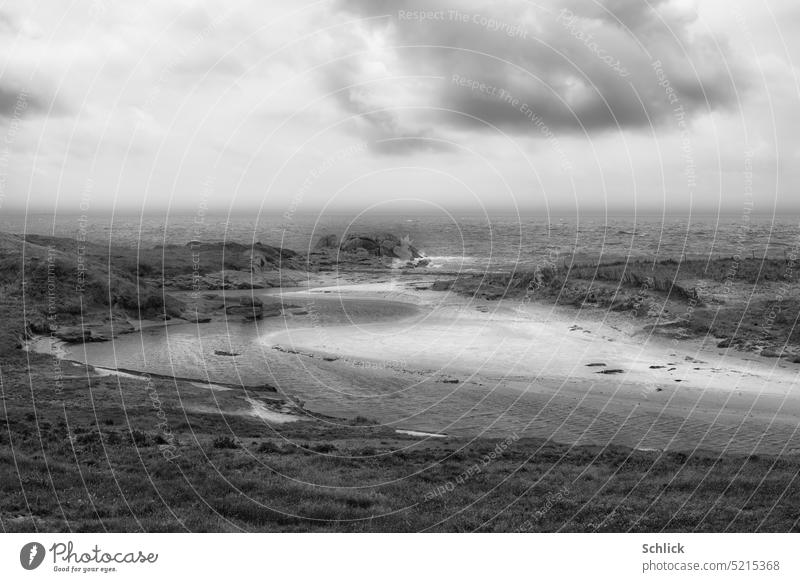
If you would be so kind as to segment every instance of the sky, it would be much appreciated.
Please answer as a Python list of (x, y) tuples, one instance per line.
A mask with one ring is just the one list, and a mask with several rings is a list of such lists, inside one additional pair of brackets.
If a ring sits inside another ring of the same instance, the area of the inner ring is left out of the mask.
[(179, 1), (127, 2), (0, 1), (0, 212), (125, 213), (225, 211), (235, 213), (406, 212), (669, 212), (780, 213), (800, 210), (800, 147), (798, 139), (800, 5), (788, 0), (563, 0), (474, 2), (470, 0)]

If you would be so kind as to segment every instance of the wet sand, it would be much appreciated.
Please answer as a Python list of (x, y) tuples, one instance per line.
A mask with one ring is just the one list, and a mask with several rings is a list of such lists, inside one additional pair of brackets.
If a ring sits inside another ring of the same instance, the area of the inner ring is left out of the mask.
[(571, 310), (509, 301), (478, 302), (446, 293), (414, 290), (412, 285), (374, 283), (286, 293), (286, 297), (309, 300), (322, 295), (364, 300), (387, 299), (406, 301), (420, 309), (418, 315), (398, 321), (303, 327), (267, 333), (260, 338), (264, 346), (291, 350), (307, 363), (337, 357), (328, 367), (361, 365), (373, 386), (365, 391), (354, 385), (344, 392), (333, 386), (323, 387), (309, 403), (328, 413), (341, 413), (350, 405), (362, 414), (411, 428), (449, 434), (522, 434), (581, 444), (624, 444), (638, 448), (692, 450), (696, 448), (743, 453), (800, 451), (800, 392), (796, 385), (800, 366), (715, 348), (716, 340), (677, 342), (643, 335), (623, 317), (607, 318), (608, 313)]

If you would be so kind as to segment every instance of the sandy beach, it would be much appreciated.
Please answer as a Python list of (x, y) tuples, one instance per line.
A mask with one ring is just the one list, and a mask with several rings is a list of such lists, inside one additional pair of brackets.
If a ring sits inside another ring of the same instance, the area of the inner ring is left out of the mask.
[[(323, 297), (365, 301), (404, 301), (418, 308), (417, 315), (389, 321), (300, 326), (264, 333), (260, 340), (264, 348), (278, 348), (308, 369), (322, 372), (313, 393), (305, 392), (309, 409), (331, 414), (361, 414), (410, 429), (473, 436), (517, 433), (577, 444), (625, 444), (635, 448), (691, 450), (695, 448), (744, 453), (795, 451), (800, 445), (797, 433), (800, 396), (795, 388), (798, 366), (717, 348), (715, 339), (678, 341), (646, 336), (622, 316), (589, 310), (572, 310), (510, 300), (482, 302), (448, 293), (420, 290), (425, 284), (405, 280), (402, 285), (392, 281), (323, 287), (282, 293), (285, 299), (312, 306)], [(325, 373), (352, 377), (355, 371), (369, 380), (366, 390), (360, 381), (342, 392), (339, 382), (324, 383)]]

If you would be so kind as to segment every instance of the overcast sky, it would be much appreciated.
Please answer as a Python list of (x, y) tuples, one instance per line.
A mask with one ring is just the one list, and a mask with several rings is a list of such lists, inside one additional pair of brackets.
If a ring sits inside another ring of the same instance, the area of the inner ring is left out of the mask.
[(126, 2), (0, 1), (0, 211), (23, 209), (69, 213), (118, 211), (195, 211), (202, 206), (242, 213), (261, 206), (282, 213), (360, 209), (387, 210), (412, 204), (423, 210), (478, 210), (689, 211), (741, 212), (751, 201), (755, 213), (800, 208), (799, 86), (800, 5), (791, 0), (566, 0), (469, 2), (464, 0), (183, 1)]

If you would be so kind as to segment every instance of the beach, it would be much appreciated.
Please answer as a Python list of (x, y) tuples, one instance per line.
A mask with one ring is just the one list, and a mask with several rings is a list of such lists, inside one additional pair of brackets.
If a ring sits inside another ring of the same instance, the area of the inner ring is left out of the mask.
[[(319, 277), (310, 287), (229, 293), (228, 302), (245, 293), (286, 305), (280, 316), (248, 324), (230, 321), (149, 328), (108, 343), (88, 343), (60, 355), (97, 366), (138, 370), (245, 386), (269, 384), (286, 398), (303, 403), (304, 411), (329, 423), (361, 417), (395, 429), (471, 438), (521, 436), (540, 438), (571, 445), (620, 445), (643, 450), (707, 451), (742, 454), (791, 454), (800, 451), (800, 394), (796, 388), (798, 365), (719, 348), (715, 337), (675, 340), (649, 334), (632, 317), (599, 309), (577, 309), (511, 299), (487, 301), (450, 292), (430, 290), (434, 279), (429, 276), (361, 276)], [(204, 409), (213, 408), (212, 392)]]
[[(300, 359), (326, 354), (369, 363), (363, 367), (384, 390), (348, 392), (324, 391), (309, 406), (340, 412), (338, 405), (366, 398), (370, 401), (357, 408), (385, 422), (401, 423), (408, 427), (467, 436), (521, 434), (575, 444), (622, 444), (636, 448), (690, 450), (697, 448), (736, 453), (797, 452), (800, 442), (797, 433), (800, 394), (796, 388), (797, 366), (716, 348), (716, 341), (674, 341), (644, 334), (624, 316), (588, 310), (578, 311), (516, 301), (483, 302), (440, 292), (418, 290), (419, 282), (409, 282), (402, 293), (386, 283), (318, 288), (283, 295), (313, 301), (313, 297), (334, 291), (344, 298), (406, 298), (421, 311), (419, 315), (399, 321), (301, 328), (268, 333), (261, 338), (265, 346), (290, 346)], [(396, 408), (386, 402), (402, 401), (408, 416), (398, 419)]]

